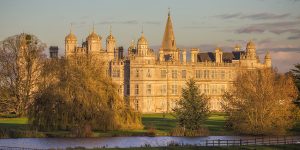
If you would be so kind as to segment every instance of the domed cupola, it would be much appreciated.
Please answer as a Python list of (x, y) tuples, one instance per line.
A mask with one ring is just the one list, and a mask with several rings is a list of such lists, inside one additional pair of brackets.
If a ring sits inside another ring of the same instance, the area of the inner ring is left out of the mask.
[(266, 52), (265, 59), (271, 59), (270, 53), (269, 50)]
[(246, 57), (249, 59), (257, 59), (256, 52), (256, 46), (252, 40), (251, 40), (247, 43), (246, 50)]
[(74, 35), (71, 29), (70, 32), (65, 38), (65, 54), (67, 58), (71, 53), (75, 53), (76, 48), (77, 44), (77, 39), (75, 35), (75, 33)]
[(102, 38), (93, 31), (94, 32), (90, 33), (86, 40), (89, 41), (100, 41)]
[(266, 52), (265, 59), (265, 66), (267, 67), (271, 67), (272, 65), (271, 58), (269, 50)]
[(116, 53), (118, 52), (115, 52), (116, 46), (116, 40), (112, 34), (112, 30), (110, 26), (110, 33), (106, 39), (106, 51), (108, 55), (108, 59), (110, 60), (114, 59), (115, 53)]
[(140, 38), (139, 38), (137, 43), (138, 55), (142, 56), (146, 56), (147, 55), (148, 47), (148, 42), (144, 35), (143, 31), (142, 34)]
[(245, 48), (250, 49), (256, 49), (256, 47), (255, 43), (251, 40), (247, 43), (247, 47)]
[(148, 42), (144, 35), (143, 31), (142, 33), (142, 36), (138, 39), (138, 43), (136, 44), (141, 45), (148, 45)]
[(72, 31), (70, 31), (70, 33), (65, 37), (65, 41), (77, 41), (77, 39), (75, 35), (75, 33), (74, 35)]
[(88, 52), (95, 52), (99, 53), (101, 50), (101, 38), (95, 31), (93, 26), (93, 32), (89, 34), (89, 35), (86, 39), (88, 48)]
[(115, 41), (115, 39), (113, 35), (112, 36), (112, 32), (110, 28), (110, 33), (108, 37), (107, 36), (106, 41)]

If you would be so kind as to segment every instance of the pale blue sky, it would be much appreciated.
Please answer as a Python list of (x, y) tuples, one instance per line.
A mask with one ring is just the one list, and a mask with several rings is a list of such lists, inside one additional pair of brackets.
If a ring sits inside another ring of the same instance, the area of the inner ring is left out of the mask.
[(155, 48), (160, 47), (167, 16), (168, 7), (170, 7), (176, 39), (178, 47), (183, 48), (197, 47), (205, 51), (212, 51), (215, 46), (223, 47), (225, 51), (229, 51), (236, 44), (240, 44), (245, 48), (245, 42), (252, 38), (257, 43), (258, 53), (265, 53), (265, 49), (270, 49), (274, 64), (281, 71), (287, 71), (294, 64), (300, 61), (300, 0), (192, 0), (95, 0), (0, 0), (0, 40), (4, 40), (6, 37), (17, 34), (24, 31), (36, 35), (44, 42), (48, 45), (58, 45), (63, 53), (64, 37), (69, 33), (70, 23), (73, 23), (73, 31), (76, 35), (79, 42), (86, 38), (94, 22), (96, 32), (103, 37), (102, 45), (109, 32), (109, 26), (112, 25), (114, 35), (117, 39), (118, 45), (127, 48), (131, 40), (136, 40), (140, 35), (143, 25), (145, 35), (148, 40), (151, 47)]

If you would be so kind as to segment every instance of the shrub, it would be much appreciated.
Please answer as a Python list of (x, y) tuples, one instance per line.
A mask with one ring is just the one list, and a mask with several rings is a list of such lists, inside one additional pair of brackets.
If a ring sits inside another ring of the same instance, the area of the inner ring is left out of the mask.
[(171, 136), (208, 136), (209, 134), (209, 130), (206, 128), (200, 128), (196, 130), (186, 129), (182, 127), (177, 127), (173, 129), (172, 129), (170, 133)]

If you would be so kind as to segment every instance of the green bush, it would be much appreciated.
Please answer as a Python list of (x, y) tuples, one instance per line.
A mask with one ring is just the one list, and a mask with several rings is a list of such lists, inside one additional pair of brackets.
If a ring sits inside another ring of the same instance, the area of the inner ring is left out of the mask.
[(46, 137), (45, 134), (42, 133), (34, 130), (19, 130), (4, 128), (0, 128), (0, 138), (39, 138)]

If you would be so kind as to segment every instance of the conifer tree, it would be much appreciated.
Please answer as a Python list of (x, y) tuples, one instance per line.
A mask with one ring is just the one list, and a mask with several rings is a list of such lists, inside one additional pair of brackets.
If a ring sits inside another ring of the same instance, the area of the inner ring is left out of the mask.
[(198, 87), (193, 79), (191, 79), (186, 83), (187, 87), (182, 89), (182, 95), (180, 99), (177, 104), (177, 106), (174, 110), (175, 116), (178, 120), (179, 126), (186, 128), (186, 129), (195, 130), (199, 129), (203, 127), (204, 121), (206, 121), (209, 115), (209, 107), (208, 105), (209, 97), (201, 93), (200, 92)]

